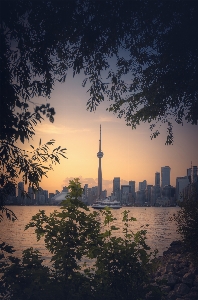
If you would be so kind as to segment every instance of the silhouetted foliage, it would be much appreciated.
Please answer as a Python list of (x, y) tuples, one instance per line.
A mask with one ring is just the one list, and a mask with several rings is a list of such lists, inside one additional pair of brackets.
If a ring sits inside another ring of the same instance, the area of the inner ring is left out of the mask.
[[(53, 123), (55, 112), (49, 103), (37, 104), (38, 97), (49, 97), (56, 81), (64, 82), (68, 71), (72, 71), (74, 76), (80, 72), (84, 73), (83, 87), (88, 83), (90, 97), (87, 102), (87, 109), (94, 110), (103, 101), (107, 98), (111, 102), (109, 110), (126, 119), (126, 124), (134, 128), (142, 122), (148, 122), (152, 131), (151, 139), (160, 133), (156, 126), (157, 122), (167, 123), (167, 144), (171, 144), (173, 140), (173, 133), (172, 118), (182, 125), (184, 119), (193, 124), (197, 124), (198, 114), (197, 89), (197, 51), (198, 47), (197, 30), (197, 22), (198, 2), (178, 0), (172, 1), (126, 1), (122, 0), (92, 1), (59, 1), (45, 0), (41, 1), (19, 0), (17, 1), (1, 1), (0, 46), (0, 90), (0, 125), (1, 157), (12, 155), (15, 151), (15, 143), (19, 140), (23, 143), (34, 136), (37, 123), (42, 121), (44, 115)], [(11, 168), (10, 174), (14, 172)]]
[(198, 259), (197, 255), (198, 251), (198, 189), (196, 185), (194, 183), (194, 187), (192, 184), (192, 189), (191, 194), (187, 197), (185, 197), (183, 201), (179, 204), (181, 208), (178, 212), (174, 217), (174, 218), (177, 223), (177, 230), (181, 235), (182, 241), (184, 242), (183, 244), (186, 250), (191, 254), (191, 258), (194, 263), (198, 266)]
[[(60, 147), (50, 151), (49, 147), (54, 144), (55, 140), (51, 140), (45, 144), (35, 148), (31, 145), (33, 151), (25, 151), (16, 145), (19, 140), (23, 144), (31, 139), (35, 133), (35, 126), (42, 121), (44, 116), (53, 122), (55, 113), (54, 108), (50, 107), (49, 103), (38, 105), (38, 96), (49, 97), (52, 87), (47, 69), (47, 64), (43, 61), (45, 57), (49, 60), (43, 52), (43, 59), (39, 53), (39, 46), (33, 43), (35, 37), (33, 33), (33, 27), (29, 28), (25, 18), (31, 9), (31, 1), (1, 1), (0, 46), (0, 173), (0, 210), (5, 213), (9, 217), (15, 219), (16, 217), (9, 209), (4, 206), (6, 198), (10, 193), (10, 187), (16, 186), (17, 181), (21, 175), (23, 182), (35, 189), (39, 187), (39, 184), (43, 176), (46, 176), (47, 172), (52, 169), (52, 165), (59, 162), (60, 155), (65, 157), (65, 150)], [(43, 65), (43, 73), (42, 71), (40, 65)], [(39, 43), (39, 37), (35, 42)]]
[[(60, 156), (65, 158), (65, 148), (57, 147), (50, 151), (50, 147), (54, 145), (55, 140), (50, 140), (49, 142), (36, 148), (34, 146), (30, 145), (32, 147), (32, 151), (26, 151), (21, 149), (13, 144), (6, 141), (1, 141), (0, 150), (0, 159), (1, 163), (0, 168), (1, 172), (0, 181), (0, 198), (2, 210), (8, 212), (8, 209), (3, 206), (8, 195), (10, 195), (15, 188), (21, 175), (24, 183), (33, 188), (34, 192), (38, 188), (43, 176), (47, 176), (47, 172), (50, 170), (53, 170), (53, 165), (60, 163)], [(16, 217), (12, 214), (13, 218)]]
[[(28, 100), (35, 96), (49, 96), (56, 80), (63, 82), (66, 78), (67, 71), (71, 70), (74, 76), (80, 72), (84, 73), (83, 87), (88, 84), (90, 97), (87, 102), (87, 109), (94, 110), (103, 101), (107, 98), (111, 102), (109, 110), (126, 119), (126, 124), (134, 128), (142, 122), (148, 122), (152, 131), (152, 138), (159, 135), (159, 131), (156, 127), (156, 122), (167, 123), (167, 144), (171, 144), (173, 140), (173, 131), (172, 122), (173, 118), (178, 124), (183, 124), (184, 119), (192, 124), (197, 124), (198, 116), (197, 87), (198, 66), (197, 55), (198, 43), (197, 34), (198, 22), (197, 18), (198, 8), (198, 3), (194, 1), (177, 0), (173, 1), (148, 1), (144, 0), (132, 1), (119, 0), (93, 1), (54, 1), (50, 0), (32, 1), (1, 1), (2, 18), (1, 27), (2, 90), (7, 99), (1, 103), (5, 115), (12, 117), (6, 126), (7, 131), (13, 130), (12, 125), (17, 124), (23, 127), (24, 122), (31, 117), (25, 110)], [(45, 104), (35, 110), (34, 117), (37, 122), (40, 118), (43, 112), (53, 121), (54, 110)], [(9, 107), (13, 105), (19, 107), (21, 119), (15, 119)], [(31, 128), (26, 130), (25, 136), (32, 135)], [(20, 135), (20, 130), (14, 129), (14, 135)], [(5, 116), (2, 116), (4, 121), (6, 123)]]
[(85, 299), (89, 300), (110, 299), (118, 300), (122, 299), (131, 300), (144, 299), (148, 291), (153, 291), (153, 299), (160, 299), (160, 289), (151, 284), (150, 273), (153, 267), (152, 260), (155, 256), (155, 252), (152, 253), (146, 243), (146, 230), (142, 229), (136, 233), (131, 230), (130, 225), (135, 219), (129, 217), (127, 210), (123, 214), (123, 237), (118, 237), (113, 233), (118, 229), (112, 223), (115, 219), (110, 209), (99, 212), (92, 211), (78, 199), (82, 193), (82, 188), (77, 178), (70, 182), (69, 188), (70, 192), (62, 203), (61, 210), (56, 210), (48, 217), (43, 210), (34, 216), (26, 228), (27, 229), (31, 227), (35, 228), (35, 232), (38, 240), (44, 238), (45, 246), (51, 254), (51, 263), (46, 266), (43, 264), (43, 260), (39, 252), (31, 248), (24, 251), (22, 260), (10, 259), (10, 265), (4, 267), (0, 272), (4, 273), (1, 283), (4, 288), (4, 295), (9, 295), (8, 300), (35, 299), (39, 300), (52, 299), (76, 300)]

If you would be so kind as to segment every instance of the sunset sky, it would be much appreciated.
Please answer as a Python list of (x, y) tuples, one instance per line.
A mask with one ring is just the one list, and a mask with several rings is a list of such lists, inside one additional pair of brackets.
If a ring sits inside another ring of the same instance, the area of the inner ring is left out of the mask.
[[(174, 124), (174, 145), (169, 146), (165, 145), (166, 137), (166, 127), (162, 127), (160, 136), (152, 141), (150, 138), (149, 124), (142, 124), (133, 130), (125, 125), (124, 119), (119, 119), (114, 115), (105, 110), (111, 102), (104, 102), (97, 108), (96, 112), (90, 112), (86, 110), (86, 103), (89, 97), (88, 88), (81, 86), (82, 78), (81, 76), (74, 78), (68, 76), (66, 82), (62, 84), (57, 83), (51, 96), (50, 103), (56, 109), (55, 121), (52, 125), (47, 119), (36, 127), (36, 134), (31, 144), (38, 146), (40, 137), (43, 144), (51, 139), (56, 139), (56, 146), (60, 146), (67, 148), (66, 155), (68, 159), (61, 159), (61, 164), (54, 167), (54, 171), (48, 172), (48, 178), (44, 178), (41, 184), (42, 189), (46, 189), (50, 192), (61, 191), (63, 186), (68, 185), (69, 180), (74, 178), (79, 177), (82, 184), (88, 183), (89, 187), (97, 185), (98, 160), (97, 155), (99, 142), (99, 126), (102, 125), (102, 150), (104, 154), (102, 161), (103, 189), (107, 189), (109, 195), (112, 190), (112, 182), (114, 177), (121, 177), (121, 184), (127, 184), (129, 180), (136, 180), (136, 190), (138, 190), (139, 181), (147, 180), (147, 184), (154, 184), (154, 178), (156, 170), (160, 172), (162, 166), (171, 166), (171, 184), (175, 186), (176, 177), (186, 175), (186, 169), (190, 167), (192, 161), (192, 165), (198, 165), (198, 126), (186, 124), (183, 126)], [(46, 99), (34, 99), (35, 102), (44, 103)], [(30, 146), (26, 143), (24, 148), (28, 149)], [(50, 102), (47, 98), (45, 102)]]

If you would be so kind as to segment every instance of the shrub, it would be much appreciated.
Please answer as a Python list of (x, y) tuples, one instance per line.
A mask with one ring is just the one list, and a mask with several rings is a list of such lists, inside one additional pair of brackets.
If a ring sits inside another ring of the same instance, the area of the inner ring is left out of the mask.
[(198, 264), (198, 259), (197, 255), (198, 251), (198, 193), (196, 188), (195, 186), (192, 190), (191, 194), (183, 200), (180, 204), (181, 209), (178, 212), (174, 217), (174, 218), (177, 223), (177, 230), (181, 235), (182, 240), (185, 248), (191, 255), (192, 260), (196, 264)]
[[(153, 287), (150, 283), (150, 274), (152, 266), (152, 259), (155, 255), (146, 244), (146, 230), (143, 229), (134, 234), (129, 228), (129, 223), (136, 220), (133, 218), (129, 218), (128, 211), (123, 211), (123, 237), (117, 237), (112, 233), (118, 229), (112, 223), (115, 219), (112, 214), (111, 210), (108, 208), (100, 212), (92, 211), (78, 199), (82, 192), (81, 186), (77, 179), (71, 181), (69, 186), (70, 192), (65, 201), (62, 202), (61, 211), (55, 211), (48, 216), (42, 211), (32, 217), (31, 221), (25, 228), (34, 227), (38, 240), (44, 238), (46, 248), (52, 253), (51, 264), (53, 265), (47, 267), (42, 264), (42, 260), (38, 251), (34, 251), (32, 248), (24, 251), (22, 260), (16, 264), (13, 263), (7, 270), (3, 278), (5, 284), (10, 295), (10, 299), (27, 299), (31, 300), (38, 299), (42, 300), (46, 299), (75, 300), (124, 299), (136, 300), (145, 298), (147, 292), (153, 290), (153, 294), (158, 293), (158, 289)], [(89, 261), (91, 264), (87, 266), (83, 261)], [(160, 299), (159, 293), (156, 299)]]

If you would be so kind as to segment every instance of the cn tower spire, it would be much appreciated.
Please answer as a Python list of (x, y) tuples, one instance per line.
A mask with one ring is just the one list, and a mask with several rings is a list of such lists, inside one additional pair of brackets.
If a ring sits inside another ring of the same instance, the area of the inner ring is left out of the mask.
[(97, 156), (99, 159), (98, 175), (98, 198), (101, 199), (102, 195), (102, 175), (101, 160), (103, 156), (103, 153), (101, 149), (101, 124), (100, 127), (100, 133), (99, 148), (99, 153), (98, 151)]
[(100, 126), (100, 136), (99, 147), (99, 151), (101, 151), (101, 124)]

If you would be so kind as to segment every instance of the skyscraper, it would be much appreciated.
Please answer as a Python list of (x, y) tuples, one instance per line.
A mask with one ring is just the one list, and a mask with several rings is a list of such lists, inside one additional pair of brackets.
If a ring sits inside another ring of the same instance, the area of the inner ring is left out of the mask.
[(135, 181), (129, 181), (129, 186), (131, 187), (131, 191), (132, 201), (134, 205), (136, 197), (135, 188)]
[(85, 184), (84, 187), (84, 196), (87, 202), (88, 194), (88, 184)]
[(134, 196), (135, 194), (135, 181), (129, 181), (129, 185), (131, 186), (131, 192)]
[(162, 188), (166, 185), (170, 185), (170, 172), (171, 168), (168, 166), (164, 166), (166, 167), (161, 167), (161, 188)]
[(101, 199), (102, 193), (102, 175), (101, 160), (103, 156), (103, 153), (101, 149), (101, 124), (100, 127), (100, 133), (99, 148), (99, 153), (98, 151), (97, 156), (99, 160), (98, 175), (98, 198)]
[(197, 183), (198, 181), (198, 174), (197, 170), (198, 170), (197, 166), (193, 166), (192, 168), (191, 175), (191, 183)]
[(118, 201), (120, 201), (120, 177), (114, 177), (113, 182), (113, 194)]
[(146, 203), (147, 201), (150, 206), (151, 204), (151, 192), (153, 185), (147, 185), (146, 194)]
[(23, 192), (24, 194), (24, 182), (19, 182), (18, 185), (18, 203), (21, 204), (23, 203), (24, 199)]
[(157, 172), (155, 174), (155, 186), (159, 186), (158, 185), (160, 186), (160, 174), (161, 173)]
[(139, 190), (146, 190), (147, 185), (147, 181), (145, 179), (143, 182), (139, 182)]
[(190, 183), (188, 176), (183, 176), (185, 177), (177, 177), (176, 180), (176, 201), (183, 201), (183, 191)]
[(121, 185), (121, 203), (124, 204), (128, 204), (129, 200), (129, 195), (131, 191), (131, 186), (129, 185)]
[(27, 202), (31, 204), (35, 203), (34, 202), (34, 193), (32, 187), (28, 187), (28, 197)]
[(187, 176), (189, 180), (190, 184), (191, 182), (191, 178), (192, 168), (193, 167), (187, 169)]

